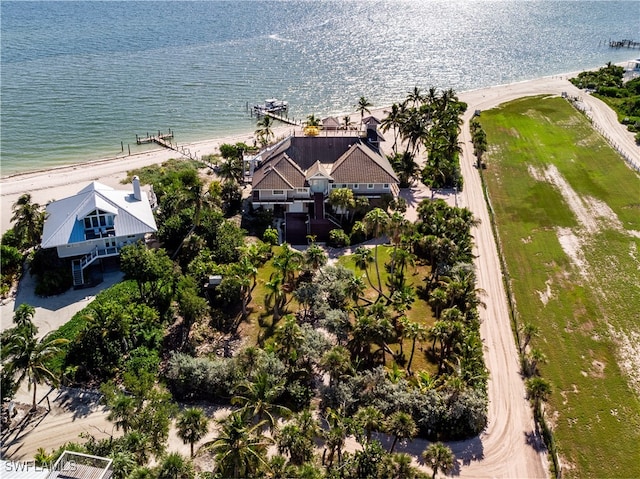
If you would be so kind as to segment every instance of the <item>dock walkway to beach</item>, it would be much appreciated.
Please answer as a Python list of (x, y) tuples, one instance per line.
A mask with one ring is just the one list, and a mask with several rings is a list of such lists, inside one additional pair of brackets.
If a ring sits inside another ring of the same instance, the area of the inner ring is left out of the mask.
[(626, 39), (616, 41), (610, 40), (609, 42), (609, 46), (613, 48), (630, 48), (634, 49), (636, 48), (640, 48), (640, 42)]
[(139, 146), (141, 144), (156, 143), (166, 148), (171, 148), (171, 142), (166, 140), (171, 140), (175, 134), (169, 128), (169, 133), (164, 134), (159, 131), (157, 135), (149, 135), (148, 132), (146, 137), (141, 137), (136, 134), (136, 142)]
[(268, 116), (274, 119), (290, 125), (299, 126), (301, 125), (301, 121), (293, 119), (286, 116), (280, 115), (278, 113), (266, 111), (261, 111), (256, 114), (260, 116)]

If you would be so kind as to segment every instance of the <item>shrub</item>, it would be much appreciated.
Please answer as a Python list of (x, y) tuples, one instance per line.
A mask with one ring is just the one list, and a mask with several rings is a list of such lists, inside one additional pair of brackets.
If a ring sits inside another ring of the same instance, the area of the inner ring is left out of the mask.
[(270, 226), (265, 230), (262, 238), (264, 242), (273, 246), (273, 245), (277, 245), (279, 241), (279, 236), (278, 231), (274, 228)]
[(177, 399), (206, 399), (213, 400), (219, 397), (227, 398), (231, 397), (234, 383), (235, 369), (235, 361), (228, 359), (220, 359), (196, 358), (180, 353), (175, 353), (170, 358), (165, 376), (169, 388)]
[(344, 247), (350, 245), (350, 239), (348, 235), (341, 229), (335, 229), (330, 231), (329, 236), (329, 244), (334, 247)]

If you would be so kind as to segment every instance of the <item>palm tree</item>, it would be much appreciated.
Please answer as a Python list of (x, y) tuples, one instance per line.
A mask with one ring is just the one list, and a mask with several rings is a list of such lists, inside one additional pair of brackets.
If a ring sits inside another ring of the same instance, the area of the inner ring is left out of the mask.
[(320, 430), (317, 422), (308, 409), (297, 414), (293, 420), (280, 429), (276, 435), (276, 439), (279, 454), (288, 453), (292, 464), (301, 465), (312, 459), (315, 445), (314, 440), (319, 434)]
[(157, 475), (157, 479), (193, 479), (195, 476), (195, 472), (192, 463), (177, 452), (172, 452), (163, 458), (158, 468)]
[(538, 372), (537, 368), (539, 364), (543, 364), (547, 362), (547, 357), (541, 350), (537, 348), (533, 348), (524, 356), (523, 361), (523, 368), (526, 375), (530, 377), (536, 375)]
[(370, 114), (371, 113), (369, 109), (369, 107), (374, 106), (363, 96), (361, 96), (358, 101), (358, 103), (356, 106), (356, 111), (360, 113), (361, 115), (361, 123), (362, 123), (364, 115), (365, 112)]
[(397, 147), (398, 139), (400, 135), (403, 122), (405, 118), (404, 111), (399, 104), (394, 103), (392, 106), (390, 111), (385, 111), (386, 116), (381, 121), (381, 130), (386, 133), (389, 129), (394, 128), (394, 143), (392, 147), (393, 154), (397, 154)]
[(293, 284), (295, 280), (295, 274), (299, 269), (303, 261), (303, 256), (300, 252), (293, 249), (286, 243), (284, 243), (281, 248), (280, 252), (273, 258), (273, 267), (279, 272), (283, 279), (285, 284), (290, 288), (293, 289)]
[(343, 129), (345, 130), (349, 130), (353, 124), (349, 115), (347, 115), (343, 117)]
[(25, 329), (31, 336), (35, 336), (37, 332), (38, 328), (34, 325), (32, 321), (36, 312), (34, 307), (28, 304), (23, 303), (14, 311), (13, 321), (18, 329)]
[(274, 120), (269, 116), (264, 115), (257, 123), (257, 128), (255, 132), (261, 145), (264, 147), (269, 144), (270, 139), (273, 138), (274, 134), (272, 128), (274, 124)]
[(305, 265), (312, 271), (317, 271), (322, 267), (327, 264), (328, 258), (326, 253), (323, 248), (318, 245), (318, 244), (314, 242), (303, 252), (303, 260)]
[(534, 402), (534, 413), (536, 417), (539, 417), (541, 413), (541, 406), (542, 402), (546, 401), (551, 393), (551, 384), (546, 380), (537, 376), (529, 378), (526, 382), (526, 389), (528, 398)]
[(277, 328), (274, 335), (275, 345), (275, 349), (280, 359), (284, 361), (291, 366), (295, 363), (298, 356), (298, 350), (304, 342), (305, 337), (303, 332), (298, 324), (294, 315), (287, 315), (283, 325)]
[(440, 442), (436, 442), (429, 445), (422, 453), (422, 457), (425, 462), (433, 471), (432, 479), (435, 479), (436, 475), (439, 471), (447, 475), (453, 469), (455, 462), (455, 457), (449, 447)]
[(348, 188), (337, 188), (330, 191), (328, 202), (333, 207), (339, 212), (341, 219), (341, 224), (344, 225), (344, 221), (345, 215), (348, 219), (349, 210), (355, 208), (356, 204), (355, 198), (352, 190)]
[(418, 165), (415, 160), (415, 156), (412, 152), (406, 151), (401, 153), (397, 153), (391, 157), (388, 158), (396, 174), (398, 175), (400, 188), (409, 188), (414, 180), (417, 176), (420, 170)]
[[(363, 219), (363, 221), (368, 233), (372, 234), (374, 238), (377, 238), (384, 233), (389, 222), (389, 217), (387, 213), (380, 208), (375, 208), (368, 212)], [(374, 248), (374, 263), (375, 265), (378, 283), (378, 290), (379, 296), (383, 296), (378, 261), (378, 245), (376, 244)]]
[(110, 400), (108, 405), (109, 409), (109, 413), (107, 419), (113, 423), (117, 430), (121, 428), (125, 435), (130, 431), (135, 420), (135, 414), (136, 406), (134, 397), (128, 394), (122, 393), (118, 393)]
[(69, 340), (61, 338), (53, 339), (49, 334), (38, 341), (29, 331), (18, 330), (7, 339), (6, 350), (3, 354), (3, 358), (9, 359), (5, 366), (10, 374), (19, 374), (16, 384), (21, 382), (27, 376), (30, 388), (33, 384), (33, 399), (31, 411), (35, 411), (37, 407), (36, 398), (37, 385), (49, 380), (53, 385), (58, 385), (59, 377), (47, 367), (51, 359), (61, 353), (60, 346), (67, 344)]
[(320, 366), (325, 372), (329, 374), (329, 387), (331, 388), (335, 381), (347, 373), (351, 370), (351, 363), (349, 351), (345, 347), (337, 345), (333, 347), (323, 355), (320, 362)]
[(390, 448), (389, 452), (393, 453), (395, 446), (399, 440), (405, 440), (414, 438), (418, 431), (416, 424), (411, 415), (403, 411), (395, 411), (389, 418), (386, 424), (386, 432), (394, 436), (394, 439)]
[(369, 265), (374, 262), (373, 254), (371, 249), (364, 246), (360, 246), (354, 251), (355, 261), (356, 267), (365, 272), (365, 275), (370, 286), (375, 289), (380, 295), (380, 291), (373, 285), (369, 273)]
[(523, 339), (523, 343), (521, 347), (521, 352), (526, 352), (528, 346), (531, 340), (535, 337), (539, 335), (539, 329), (535, 324), (528, 322), (523, 325), (521, 332)]
[(40, 205), (36, 203), (32, 203), (32, 198), (30, 193), (23, 193), (13, 205), (12, 209), (13, 213), (11, 220), (14, 224), (13, 229), (16, 237), (28, 248), (39, 245), (42, 234), (42, 230), (45, 218), (45, 214)]
[(221, 428), (218, 436), (213, 442), (203, 445), (204, 449), (212, 450), (216, 462), (215, 471), (222, 477), (228, 477), (236, 479), (253, 476), (262, 468), (267, 466), (266, 448), (272, 441), (261, 434), (262, 423), (250, 425), (247, 418), (240, 412), (236, 412), (229, 415), (226, 419), (217, 421)]
[(427, 329), (422, 325), (416, 322), (407, 320), (403, 322), (404, 328), (404, 337), (412, 340), (412, 344), (410, 356), (406, 366), (408, 374), (412, 375), (411, 366), (414, 356), (416, 343), (419, 339), (421, 342), (427, 338)]
[(184, 444), (190, 444), (190, 457), (194, 458), (194, 445), (206, 435), (208, 431), (208, 419), (204, 412), (201, 408), (188, 408), (181, 412), (176, 424), (178, 432), (178, 437), (182, 440)]
[(283, 278), (279, 273), (273, 275), (269, 281), (265, 283), (265, 288), (267, 291), (265, 298), (265, 307), (273, 309), (273, 323), (277, 322), (281, 316), (281, 308), (286, 304), (286, 294), (283, 288)]
[(276, 415), (283, 417), (287, 417), (290, 413), (289, 409), (276, 403), (285, 391), (285, 380), (278, 380), (272, 375), (266, 372), (261, 372), (252, 380), (245, 380), (238, 386), (236, 395), (231, 400), (232, 404), (241, 406), (241, 411), (254, 420), (257, 424), (261, 424), (267, 426), (273, 431), (277, 423)]
[[(323, 432), (325, 443), (325, 448), (322, 459), (322, 464), (330, 468), (333, 464), (334, 458), (337, 452), (338, 460), (338, 469), (342, 464), (342, 453), (348, 433), (350, 421), (341, 412), (328, 408), (326, 415), (327, 422), (329, 425), (329, 429)], [(327, 456), (327, 450), (329, 453)]]
[(365, 434), (364, 437), (367, 443), (371, 440), (372, 431), (378, 431), (383, 432), (385, 428), (384, 414), (380, 410), (373, 406), (362, 406), (355, 412), (354, 421), (357, 426), (363, 430)]

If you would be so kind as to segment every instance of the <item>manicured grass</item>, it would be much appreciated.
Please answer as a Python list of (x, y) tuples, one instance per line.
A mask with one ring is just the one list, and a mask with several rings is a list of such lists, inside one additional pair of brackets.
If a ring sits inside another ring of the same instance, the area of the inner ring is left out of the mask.
[[(488, 168), (484, 173), (508, 269), (520, 324), (530, 322), (540, 327), (540, 335), (532, 341), (532, 346), (543, 351), (549, 361), (540, 367), (543, 376), (551, 382), (553, 389), (546, 414), (553, 425), (565, 477), (640, 477), (640, 404), (638, 391), (633, 389), (632, 382), (619, 365), (627, 359), (615, 337), (640, 333), (640, 238), (632, 232), (640, 230), (640, 179), (591, 127), (587, 120), (562, 99), (536, 97), (518, 100), (482, 114), (480, 121), (489, 138)], [(553, 164), (596, 220), (596, 229), (588, 233), (557, 188), (544, 178), (535, 179), (532, 174), (546, 171)], [(574, 252), (583, 262), (583, 274), (562, 247), (558, 235), (558, 228), (565, 228), (579, 239)]]

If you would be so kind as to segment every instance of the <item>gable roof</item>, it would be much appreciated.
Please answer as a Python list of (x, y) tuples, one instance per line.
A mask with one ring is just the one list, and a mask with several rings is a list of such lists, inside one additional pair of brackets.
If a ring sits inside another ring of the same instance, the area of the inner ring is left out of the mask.
[(151, 233), (157, 231), (156, 223), (146, 193), (141, 191), (142, 199), (137, 201), (131, 191), (117, 190), (98, 182), (92, 182), (73, 196), (49, 203), (46, 208), (46, 216), (41, 244), (42, 248), (49, 248), (84, 241), (82, 220), (89, 214), (97, 209), (114, 215), (114, 228), (116, 237)]
[(253, 189), (289, 189), (306, 186), (305, 180), (315, 177), (323, 177), (339, 183), (397, 183), (398, 180), (388, 160), (375, 149), (364, 142), (358, 134), (350, 135), (310, 137), (304, 136), (292, 136), (279, 144), (271, 151), (263, 153), (263, 161), (254, 172), (252, 183)]
[(333, 166), (331, 173), (336, 183), (397, 183), (398, 179), (387, 159), (377, 154), (372, 150), (359, 143), (354, 145), (338, 159)]

